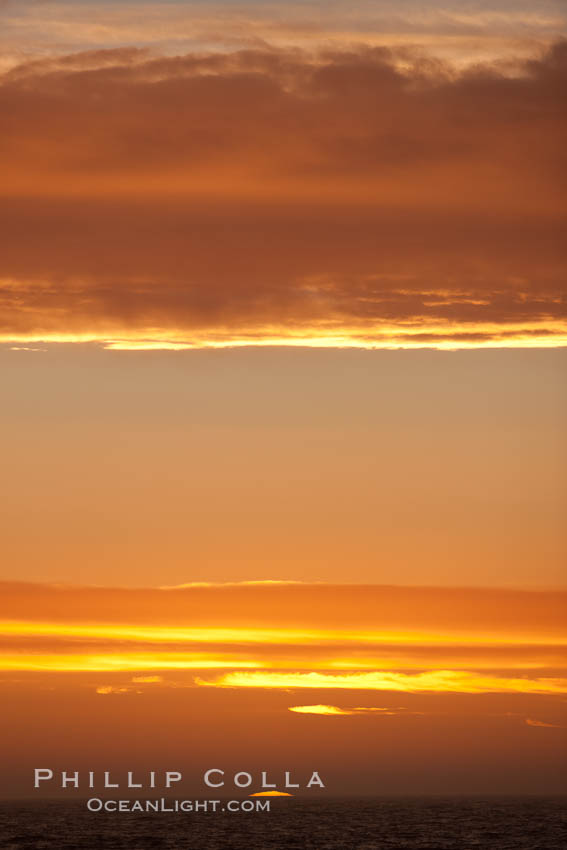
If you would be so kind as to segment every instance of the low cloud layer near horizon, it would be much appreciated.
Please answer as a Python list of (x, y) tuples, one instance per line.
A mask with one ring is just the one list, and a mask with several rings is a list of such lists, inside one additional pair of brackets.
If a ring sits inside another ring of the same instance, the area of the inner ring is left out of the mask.
[[(49, 585), (2, 583), (3, 603), (0, 613), (0, 671), (36, 673), (116, 673), (153, 671), (195, 675), (187, 685), (229, 688), (322, 689), (423, 692), (564, 694), (567, 690), (563, 669), (565, 652), (565, 592), (456, 588), (289, 584), (225, 585), (164, 589), (73, 587)], [(148, 684), (170, 686), (159, 676), (151, 676)]]

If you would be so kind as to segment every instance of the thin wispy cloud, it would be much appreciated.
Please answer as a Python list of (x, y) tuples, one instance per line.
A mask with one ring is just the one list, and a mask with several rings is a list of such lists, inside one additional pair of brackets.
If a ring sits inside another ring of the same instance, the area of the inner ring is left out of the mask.
[(363, 0), (327, 3), (320, 0), (287, 3), (285, 16), (278, 5), (257, 0), (202, 2), (160, 2), (117, 0), (111, 3), (77, 2), (70, 0), (4, 0), (0, 7), (3, 18), (0, 39), (0, 66), (11, 67), (25, 56), (56, 56), (78, 50), (143, 45), (157, 51), (178, 55), (189, 50), (224, 52), (239, 47), (298, 48), (382, 43), (425, 47), (437, 55), (466, 65), (490, 57), (508, 57), (511, 61), (535, 51), (567, 28), (564, 7), (556, 0), (542, 0), (536, 7), (521, 0), (498, 0), (488, 8), (483, 2), (468, 2), (465, 10), (459, 2), (422, 4), (413, 0), (372, 2)]
[(567, 728), (567, 727), (557, 724), (547, 722), (536, 719), (530, 718), (525, 718), (525, 723), (529, 726), (542, 728), (563, 729)]
[(567, 678), (551, 677), (512, 678), (505, 676), (494, 676), (461, 671), (436, 670), (413, 674), (384, 672), (336, 674), (313, 672), (288, 673), (272, 672), (243, 673), (232, 672), (215, 679), (195, 678), (198, 685), (210, 687), (235, 688), (259, 688), (292, 690), (299, 689), (377, 691), (391, 691), (413, 693), (459, 693), (480, 694), (484, 693), (567, 694)]

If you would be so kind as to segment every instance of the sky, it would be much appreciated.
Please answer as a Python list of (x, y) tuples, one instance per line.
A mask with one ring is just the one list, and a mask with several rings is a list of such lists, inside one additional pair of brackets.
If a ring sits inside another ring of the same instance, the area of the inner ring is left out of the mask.
[[(102, 773), (110, 769), (115, 780), (125, 782), (127, 769), (147, 776), (149, 770), (181, 770), (185, 789), (203, 793), (202, 776), (207, 768), (254, 773), (253, 793), (260, 789), (260, 771), (269, 770), (281, 790), (286, 769), (303, 785), (316, 769), (326, 786), (318, 796), (439, 793), (560, 793), (564, 773), (565, 707), (565, 592), (346, 585), (272, 584), (229, 584), (160, 589), (69, 588), (11, 582), (3, 586), (1, 613), (11, 618), (0, 625), (5, 648), (0, 660), (3, 718), (11, 733), (5, 749), (11, 769), (3, 788), (6, 796), (28, 796), (34, 768)], [(57, 772), (55, 782), (42, 785), (41, 797), (61, 794)], [(85, 796), (84, 787), (64, 791), (65, 798)]]
[(1, 516), (0, 689), (7, 754), (0, 795), (30, 797), (32, 768), (146, 770), (188, 766), (196, 783), (206, 767), (325, 773), (329, 794), (558, 793), (565, 764), (566, 461), (565, 172), (565, 7), (559, 2), (332, 2), (124, 2), (0, 0), (0, 294)]
[(2, 352), (2, 457), (3, 577), (23, 580), (135, 586), (175, 585), (190, 581), (288, 580), (478, 586), (565, 587), (565, 350), (396, 351), (249, 349), (210, 351), (113, 351), (49, 344), (45, 350)]

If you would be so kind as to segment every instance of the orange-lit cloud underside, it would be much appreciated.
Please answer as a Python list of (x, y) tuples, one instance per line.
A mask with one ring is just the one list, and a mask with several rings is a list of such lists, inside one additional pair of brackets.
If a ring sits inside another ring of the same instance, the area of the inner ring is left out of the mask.
[[(246, 688), (428, 692), (559, 694), (567, 692), (567, 681), (563, 674), (567, 640), (562, 619), (565, 594), (421, 588), (344, 587), (271, 584), (195, 587), (166, 590), (124, 590), (6, 585), (0, 630), (1, 641), (0, 670), (38, 672), (152, 672), (133, 678), (137, 687), (170, 685), (158, 673), (183, 674), (211, 669), (217, 674), (184, 679), (183, 685)], [(431, 617), (437, 618), (437, 630), (431, 629)], [(503, 617), (498, 604), (508, 605)], [(19, 612), (18, 620), (8, 617)]]
[(553, 347), (567, 344), (567, 323), (564, 302), (564, 194), (561, 187), (566, 47), (561, 41), (536, 57), (504, 69), (495, 63), (464, 71), (425, 59), (421, 53), (362, 46), (313, 53), (281, 49), (160, 57), (129, 49), (84, 53), (18, 65), (0, 77), (0, 108), (7, 124), (0, 140), (0, 190), (5, 200), (0, 211), (0, 342), (25, 349), (46, 342), (92, 342), (117, 350), (179, 349), (277, 345), (322, 347), (401, 348)]
[[(100, 343), (105, 349), (121, 351), (173, 351), (251, 347), (349, 348), (373, 350), (405, 350), (431, 348), (438, 350), (462, 350), (480, 348), (554, 348), (567, 346), (567, 322), (526, 324), (508, 327), (504, 333), (498, 325), (469, 326), (465, 331), (453, 327), (422, 324), (416, 328), (401, 330), (399, 326), (378, 326), (374, 329), (342, 328), (339, 334), (333, 328), (307, 327), (290, 333), (288, 327), (245, 328), (220, 334), (213, 330), (189, 336), (179, 329), (160, 337), (160, 332), (149, 332), (149, 338), (143, 338), (145, 334), (129, 339), (126, 335), (118, 340), (90, 333), (78, 336), (59, 334), (48, 334), (17, 336), (9, 335), (0, 340), (9, 343), (58, 343), (81, 342)], [(32, 350), (14, 345), (11, 350)]]

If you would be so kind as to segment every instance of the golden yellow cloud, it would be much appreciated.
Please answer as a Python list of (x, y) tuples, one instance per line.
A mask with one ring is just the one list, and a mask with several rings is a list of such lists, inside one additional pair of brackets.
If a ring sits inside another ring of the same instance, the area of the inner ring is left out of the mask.
[[(129, 673), (128, 692), (141, 688), (202, 687), (336, 690), (343, 689), (366, 691), (556, 694), (565, 692), (564, 668), (567, 643), (564, 620), (565, 593), (553, 592), (526, 592), (473, 589), (358, 587), (325, 585), (251, 583), (245, 585), (193, 586), (169, 589), (69, 588), (34, 585), (5, 584), (0, 620), (0, 671), (56, 674)], [(381, 707), (338, 707), (322, 699), (306, 707), (292, 706), (294, 713), (322, 713), (384, 714)], [(185, 675), (179, 685), (163, 680), (166, 670)], [(210, 670), (195, 680), (191, 674)], [(112, 683), (98, 682), (99, 687), (110, 688)]]
[(355, 713), (353, 710), (346, 709), (342, 709), (336, 706), (321, 704), (314, 705), (295, 706), (289, 707), (289, 711), (300, 714), (311, 714), (335, 716), (338, 715), (351, 715)]
[(318, 704), (314, 705), (302, 705), (289, 707), (289, 711), (300, 714), (311, 714), (329, 716), (350, 716), (363, 715), (396, 716), (403, 715), (407, 716), (419, 714), (421, 712), (409, 712), (402, 708), (370, 707), (365, 707), (361, 706), (352, 708), (343, 708), (333, 705)]
[(512, 678), (504, 676), (488, 676), (472, 672), (437, 670), (412, 675), (377, 671), (371, 673), (331, 674), (316, 672), (286, 673), (268, 672), (248, 673), (232, 672), (214, 680), (196, 679), (197, 684), (203, 686), (233, 688), (265, 688), (286, 689), (306, 688), (322, 690), (333, 689), (397, 691), (412, 693), (423, 692), (500, 693), (559, 694), (567, 693), (567, 678)]

